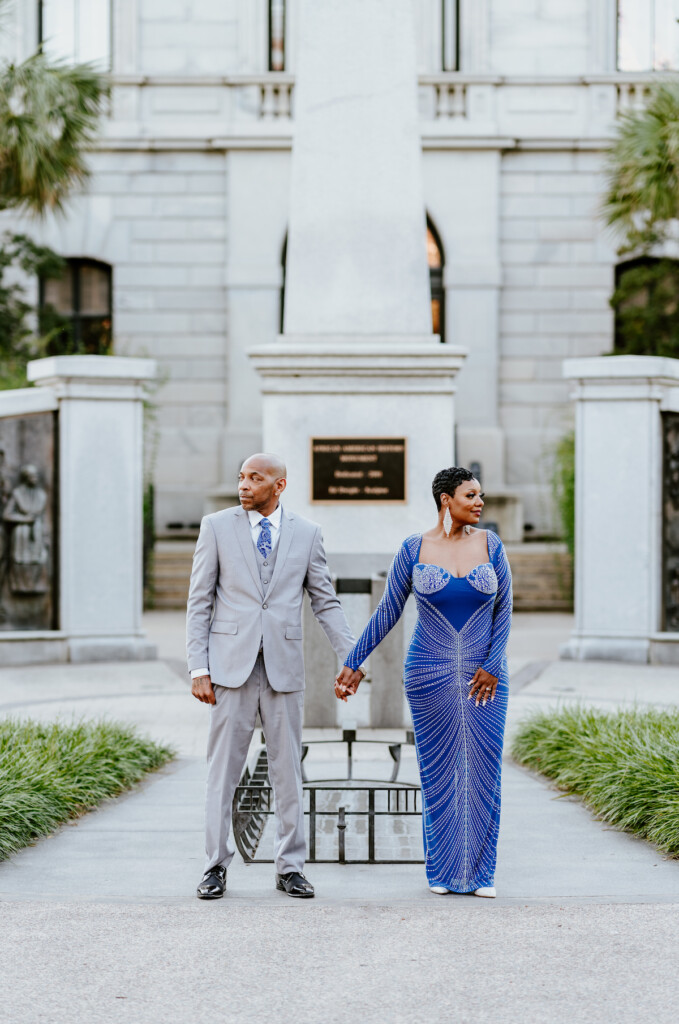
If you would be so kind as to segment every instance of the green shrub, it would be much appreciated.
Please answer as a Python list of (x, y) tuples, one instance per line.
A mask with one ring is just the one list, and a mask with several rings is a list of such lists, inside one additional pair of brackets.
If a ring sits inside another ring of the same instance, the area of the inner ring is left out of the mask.
[(552, 779), (559, 788), (578, 796), (603, 820), (654, 843), (663, 852), (679, 858), (679, 711), (634, 708), (608, 712), (580, 706), (572, 706), (553, 710), (537, 712), (522, 723), (512, 745), (512, 755), (517, 762)]
[(117, 795), (137, 782), (148, 772), (159, 768), (173, 756), (173, 750), (141, 737), (131, 727), (105, 721), (83, 721), (68, 725), (61, 723), (44, 724), (33, 721), (8, 719), (0, 722), (0, 861), (24, 846), (52, 832), (61, 824), (90, 810), (106, 798)]
[(575, 538), (575, 434), (571, 431), (558, 442), (555, 449), (555, 462), (552, 480), (552, 488), (561, 528), (561, 533), (571, 555), (574, 556)]

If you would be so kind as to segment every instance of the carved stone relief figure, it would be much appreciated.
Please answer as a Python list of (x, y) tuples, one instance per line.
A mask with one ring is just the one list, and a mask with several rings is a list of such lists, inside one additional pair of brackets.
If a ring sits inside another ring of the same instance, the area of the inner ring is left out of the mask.
[(45, 538), (44, 517), (47, 504), (47, 492), (40, 486), (37, 468), (30, 463), (21, 467), (18, 485), (12, 490), (3, 513), (4, 522), (10, 527), (9, 546), (9, 590), (15, 594), (36, 594), (45, 593), (49, 586), (47, 569), (48, 561), (48, 550)]

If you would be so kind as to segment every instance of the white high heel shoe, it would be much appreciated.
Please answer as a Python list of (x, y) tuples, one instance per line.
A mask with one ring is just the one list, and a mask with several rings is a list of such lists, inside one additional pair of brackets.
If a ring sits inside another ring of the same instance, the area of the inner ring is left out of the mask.
[(441, 895), (450, 893), (450, 890), (442, 886), (430, 886), (430, 891), (436, 894), (440, 894)]
[(474, 895), (479, 897), (492, 898), (496, 898), (496, 892), (495, 887), (482, 887), (474, 891)]

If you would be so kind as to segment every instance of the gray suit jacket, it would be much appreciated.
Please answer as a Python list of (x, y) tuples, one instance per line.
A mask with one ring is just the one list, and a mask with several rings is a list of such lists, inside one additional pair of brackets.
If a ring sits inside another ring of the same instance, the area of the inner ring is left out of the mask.
[(308, 591), (313, 611), (339, 658), (343, 661), (355, 642), (330, 579), (319, 525), (283, 509), (274, 572), (265, 594), (261, 582), (247, 514), (241, 507), (226, 509), (203, 518), (194, 556), (187, 610), (187, 659), (189, 671), (208, 665), (213, 683), (232, 688), (241, 686), (251, 674), (261, 643), (269, 682), (274, 690), (292, 692), (304, 689), (304, 671), (301, 618), (304, 588)]

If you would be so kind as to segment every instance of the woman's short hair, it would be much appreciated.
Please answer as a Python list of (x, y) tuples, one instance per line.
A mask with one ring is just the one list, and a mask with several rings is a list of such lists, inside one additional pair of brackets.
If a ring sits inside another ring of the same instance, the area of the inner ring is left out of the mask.
[(470, 481), (475, 479), (474, 475), (470, 470), (463, 467), (449, 467), (438, 472), (434, 478), (432, 485), (432, 492), (438, 510), (441, 510), (441, 495), (444, 493), (453, 496), (458, 486), (465, 481)]

